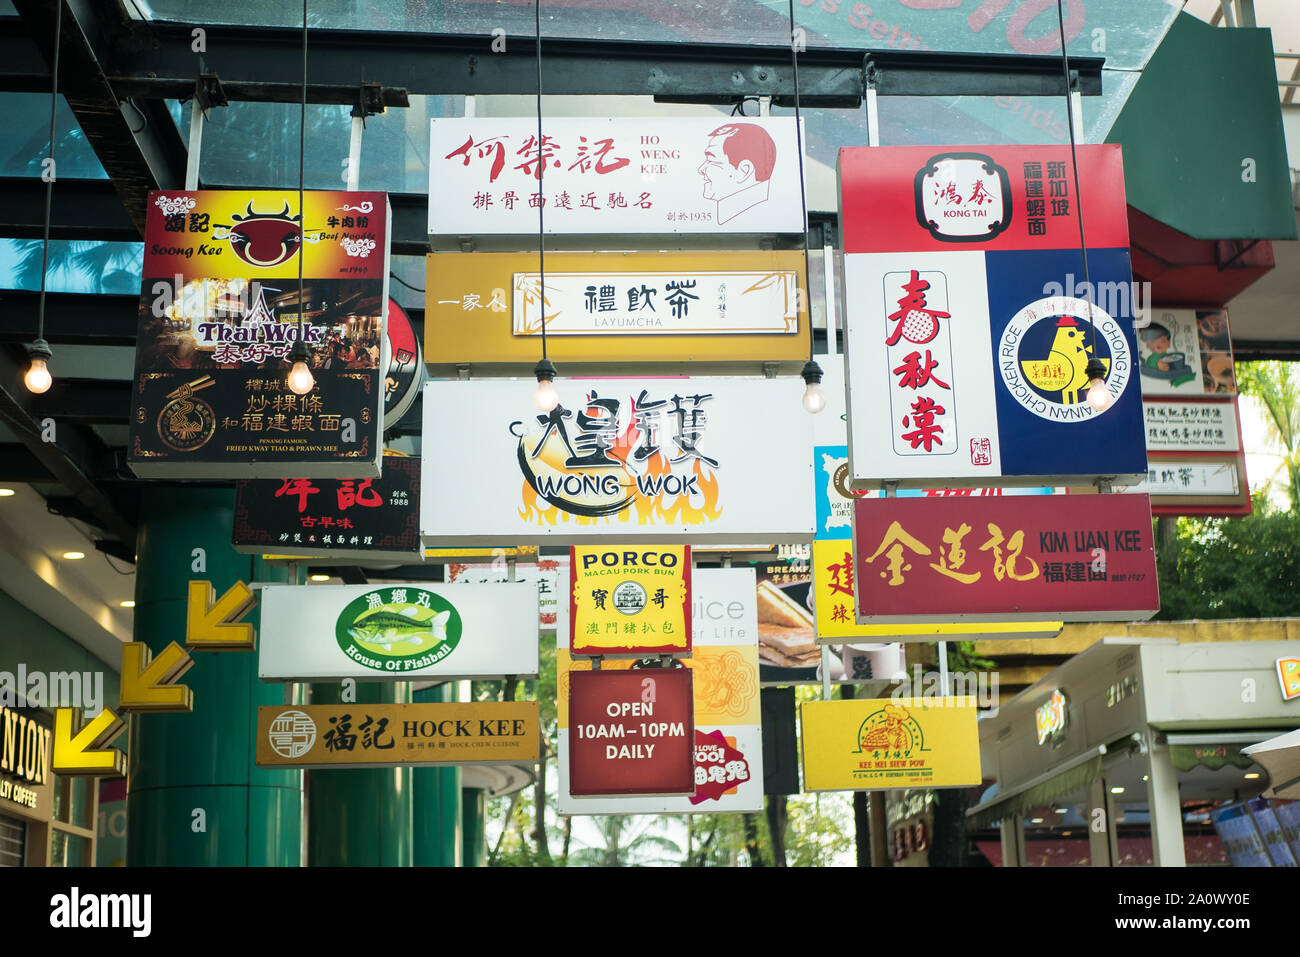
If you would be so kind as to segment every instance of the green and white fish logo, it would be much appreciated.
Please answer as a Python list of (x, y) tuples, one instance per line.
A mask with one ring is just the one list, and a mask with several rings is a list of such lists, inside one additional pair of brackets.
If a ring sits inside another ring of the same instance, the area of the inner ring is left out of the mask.
[(336, 639), (342, 651), (351, 659), (374, 670), (397, 673), (421, 669), (437, 663), (451, 654), (460, 640), (462, 629), (461, 618), (454, 606), (444, 598), (432, 592), (408, 586), (386, 587), (371, 590), (348, 604), (336, 621)]

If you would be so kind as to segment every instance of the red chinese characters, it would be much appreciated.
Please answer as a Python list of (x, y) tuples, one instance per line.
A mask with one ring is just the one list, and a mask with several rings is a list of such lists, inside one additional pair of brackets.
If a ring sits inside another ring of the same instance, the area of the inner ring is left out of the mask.
[(944, 454), (953, 450), (956, 440), (951, 427), (954, 409), (951, 363), (951, 336), (945, 324), (952, 316), (942, 306), (947, 303), (931, 304), (930, 296), (938, 296), (946, 300), (946, 278), (940, 273), (921, 274), (916, 268), (905, 272), (888, 274), (885, 278), (885, 297), (896, 302), (898, 308), (887, 316), (886, 354), (891, 378), (891, 405), (895, 423), (893, 441), (895, 452), (903, 454)]

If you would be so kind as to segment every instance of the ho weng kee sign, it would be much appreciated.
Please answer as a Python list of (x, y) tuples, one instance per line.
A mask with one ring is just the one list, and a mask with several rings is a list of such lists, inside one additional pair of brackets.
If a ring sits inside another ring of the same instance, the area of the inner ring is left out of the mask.
[(431, 120), (429, 236), (537, 235), (539, 206), (544, 205), (545, 229), (552, 234), (712, 234), (802, 232), (798, 142), (793, 118), (672, 117), (668, 118), (553, 118), (545, 121), (539, 148), (537, 121), (521, 118), (475, 117)]
[(1149, 619), (1159, 608), (1149, 497), (1130, 493), (1080, 496), (858, 499), (854, 504), (854, 557), (858, 622), (1009, 621), (1052, 618), (1064, 621), (1128, 621)]
[[(1065, 484), (1065, 479), (1107, 477), (1119, 485), (1136, 484), (1146, 473), (1125, 195), (1119, 146), (1078, 147), (1080, 197), (1076, 195), (1068, 147), (991, 147), (985, 148), (885, 147), (843, 149), (839, 158), (847, 345), (850, 488), (878, 488), (890, 481), (902, 488)], [(1100, 411), (1087, 402), (1089, 358), (1101, 361), (1113, 404)], [(1092, 291), (1082, 284), (1078, 217), (1082, 198)]]
[(796, 378), (724, 377), (650, 377), (638, 379), (558, 379), (559, 406), (540, 414), (531, 401), (535, 384), (525, 380), (462, 380), (429, 382), (425, 386), (421, 534), (429, 545), (489, 545), (544, 540), (555, 544), (671, 542), (762, 543), (809, 540), (813, 530), (813, 501), (806, 493), (811, 474), (811, 419), (798, 402), (804, 383)]
[[(390, 222), (387, 195), (379, 192), (307, 191), (300, 211), (298, 192), (283, 190), (151, 191), (147, 205), (142, 289), (130, 414), (128, 463), (136, 476), (187, 478), (313, 477), (378, 478), (384, 378), (380, 372), (387, 314)], [(300, 336), (309, 348), (315, 386), (300, 396), (287, 387), (290, 353)]]

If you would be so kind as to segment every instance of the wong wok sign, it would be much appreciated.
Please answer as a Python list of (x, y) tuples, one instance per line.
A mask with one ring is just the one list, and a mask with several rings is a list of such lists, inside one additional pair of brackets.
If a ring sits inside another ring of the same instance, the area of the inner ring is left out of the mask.
[(854, 504), (854, 556), (858, 622), (1008, 621), (1051, 618), (1067, 621), (1129, 621), (1150, 618), (1159, 608), (1149, 496), (1132, 493), (1073, 497), (1027, 496), (1013, 498), (859, 499)]
[(813, 501), (795, 490), (807, 489), (811, 470), (811, 420), (798, 401), (804, 383), (794, 378), (660, 378), (634, 379), (558, 379), (559, 404), (551, 413), (539, 413), (532, 403), (533, 382), (522, 380), (434, 381), (425, 385), (423, 444), (425, 492), (421, 499), (421, 532), (426, 544), (508, 544), (545, 539), (552, 543), (676, 541), (735, 543), (809, 540), (813, 530)]

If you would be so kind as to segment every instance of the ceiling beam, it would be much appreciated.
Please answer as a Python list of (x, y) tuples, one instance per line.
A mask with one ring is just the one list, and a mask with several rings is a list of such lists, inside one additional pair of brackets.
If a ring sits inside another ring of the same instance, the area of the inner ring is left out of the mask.
[[(46, 292), (45, 338), (53, 345), (136, 346), (140, 295), (60, 293)], [(24, 290), (0, 290), (0, 343), (27, 343), (35, 337), (39, 314), (39, 292)]]

